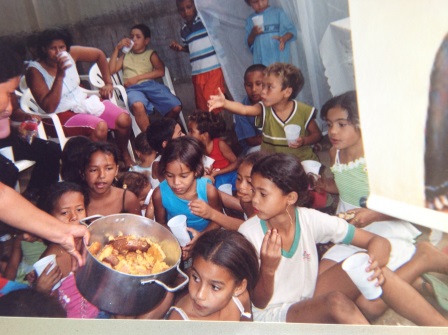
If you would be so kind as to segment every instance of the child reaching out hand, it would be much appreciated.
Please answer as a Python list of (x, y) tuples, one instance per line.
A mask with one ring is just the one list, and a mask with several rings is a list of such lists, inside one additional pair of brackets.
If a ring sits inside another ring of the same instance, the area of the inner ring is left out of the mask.
[(448, 321), (408, 284), (398, 277), (385, 266), (389, 258), (390, 246), (386, 239), (353, 226), (338, 217), (328, 215), (318, 211), (300, 206), (308, 197), (308, 181), (300, 161), (291, 155), (281, 154), (274, 154), (258, 160), (252, 168), (251, 180), (254, 190), (252, 204), (257, 215), (242, 224), (239, 230), (259, 251), (260, 263), (260, 278), (257, 283), (252, 297), (254, 320), (261, 321), (331, 323), (351, 323), (368, 324), (367, 320), (357, 307), (354, 302), (360, 295), (359, 291), (338, 263), (318, 277), (318, 259), (316, 244), (329, 242), (351, 244), (367, 250), (370, 257), (370, 265), (365, 272), (374, 271), (369, 280), (377, 280), (383, 291), (381, 298), (395, 311), (418, 325), (444, 326), (448, 325)]
[[(281, 152), (291, 154), (296, 156), (301, 160), (318, 160), (312, 149), (311, 145), (317, 143), (322, 137), (321, 133), (314, 119), (315, 109), (294, 99), (303, 87), (304, 83), (303, 75), (299, 69), (290, 64), (280, 63), (274, 63), (266, 68), (261, 95), (261, 102), (251, 106), (246, 106), (241, 103), (227, 100), (222, 92), (217, 95), (212, 95), (208, 103), (209, 110), (222, 107), (227, 110), (235, 114), (256, 116), (256, 123), (257, 127), (262, 128), (262, 139), (261, 150), (269, 152)], [(284, 128), (285, 125), (295, 124), (301, 126), (300, 136), (295, 143), (288, 144)]]
[(193, 261), (190, 276), (188, 292), (179, 302), (168, 311), (167, 319), (172, 320), (228, 321), (252, 321), (250, 297), (258, 277), (258, 260), (255, 249), (239, 232), (228, 230), (214, 230), (204, 233), (197, 241), (192, 252)]

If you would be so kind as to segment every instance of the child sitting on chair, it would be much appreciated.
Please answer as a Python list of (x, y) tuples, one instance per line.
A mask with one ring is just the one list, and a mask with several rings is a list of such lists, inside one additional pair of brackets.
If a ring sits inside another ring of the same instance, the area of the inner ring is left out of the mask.
[[(151, 49), (147, 49), (151, 39), (151, 33), (149, 27), (143, 24), (138, 24), (131, 27), (130, 38), (123, 38), (116, 46), (111, 56), (109, 63), (110, 74), (114, 74), (123, 69), (123, 76), (124, 84), (128, 97), (128, 103), (133, 114), (140, 129), (144, 132), (149, 125), (149, 119), (147, 114), (152, 114), (155, 109), (164, 116), (177, 119), (181, 109), (181, 103), (179, 99), (171, 93), (167, 87), (153, 80), (165, 76), (165, 68), (164, 64), (155, 51)], [(122, 50), (125, 46), (130, 50), (126, 53)]]

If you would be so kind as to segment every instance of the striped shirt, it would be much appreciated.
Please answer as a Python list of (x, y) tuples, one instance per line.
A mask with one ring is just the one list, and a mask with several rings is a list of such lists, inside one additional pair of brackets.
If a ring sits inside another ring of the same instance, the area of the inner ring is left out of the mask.
[(220, 64), (215, 51), (208, 34), (199, 16), (196, 17), (191, 27), (189, 27), (185, 23), (181, 29), (181, 36), (183, 44), (188, 46), (190, 57), (190, 61), (192, 68), (192, 75), (196, 75), (214, 70), (220, 68)]

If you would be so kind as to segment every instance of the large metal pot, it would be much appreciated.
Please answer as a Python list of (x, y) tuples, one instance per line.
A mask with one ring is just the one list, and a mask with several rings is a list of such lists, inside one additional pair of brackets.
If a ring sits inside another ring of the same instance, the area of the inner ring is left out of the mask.
[[(181, 249), (176, 239), (169, 230), (154, 221), (144, 217), (131, 214), (117, 214), (98, 218), (92, 222), (88, 228), (91, 234), (90, 243), (98, 241), (104, 245), (108, 242), (108, 236), (129, 235), (134, 235), (138, 237), (149, 237), (155, 242), (159, 244), (166, 255), (165, 261), (171, 268), (161, 273), (143, 276), (126, 274), (107, 267), (96, 259), (91, 253), (87, 251), (86, 264), (77, 270), (75, 276), (78, 289), (83, 296), (98, 308), (115, 314), (136, 315), (146, 312), (158, 304), (164, 297), (167, 291), (174, 292), (185, 286), (188, 282), (188, 276), (179, 269), (181, 257)], [(179, 272), (185, 279), (181, 284), (174, 288), (170, 287)]]

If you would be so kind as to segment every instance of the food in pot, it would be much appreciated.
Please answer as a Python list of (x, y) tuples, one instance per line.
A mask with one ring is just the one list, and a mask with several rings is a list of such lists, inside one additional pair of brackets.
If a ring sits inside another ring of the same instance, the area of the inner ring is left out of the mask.
[(147, 275), (159, 273), (168, 269), (169, 267), (164, 261), (166, 256), (159, 244), (152, 241), (148, 238), (138, 237), (132, 235), (109, 238), (109, 242), (104, 247), (97, 241), (92, 243), (89, 247), (89, 251), (97, 259), (105, 265), (115, 270), (125, 273), (135, 275)]

